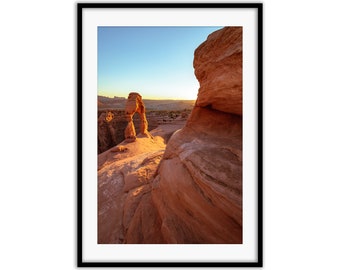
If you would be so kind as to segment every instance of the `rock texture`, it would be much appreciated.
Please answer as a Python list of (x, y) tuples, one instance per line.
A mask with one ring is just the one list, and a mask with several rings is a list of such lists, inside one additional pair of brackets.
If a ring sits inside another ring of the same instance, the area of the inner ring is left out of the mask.
[(195, 107), (185, 127), (174, 134), (169, 141), (153, 185), (152, 197), (162, 220), (162, 232), (166, 243), (190, 243), (194, 244), (201, 243), (242, 243), (242, 117), (206, 108)]
[(151, 199), (152, 182), (157, 171), (159, 163), (163, 155), (166, 146), (164, 138), (168, 137), (176, 130), (184, 126), (184, 122), (177, 122), (177, 125), (168, 125), (160, 126), (155, 130), (150, 132), (150, 138), (140, 134), (136, 138), (135, 142), (130, 143), (124, 142), (99, 155), (98, 156), (98, 243), (102, 244), (111, 243), (165, 243), (160, 231), (161, 221)]
[(212, 244), (242, 244), (242, 91), (242, 28), (232, 27), (220, 30), (210, 35), (207, 39), (195, 52), (194, 66), (196, 76), (200, 83), (200, 88), (196, 104), (182, 130), (176, 127), (166, 146), (158, 134), (167, 137), (159, 131), (152, 133), (153, 138), (137, 136), (136, 141), (129, 144), (123, 143), (113, 152), (108, 151), (98, 156), (98, 243), (127, 243), (131, 244), (144, 243)]
[(196, 105), (202, 107), (210, 106), (214, 109), (221, 111), (242, 115), (242, 27), (226, 27), (209, 35), (207, 42), (202, 43), (196, 50), (194, 56), (194, 62), (195, 74), (200, 84)]
[(116, 135), (115, 124), (113, 120), (114, 119), (114, 115), (112, 112), (109, 111), (101, 113), (98, 119), (98, 153), (100, 153), (112, 147), (117, 144), (116, 139)]
[(168, 144), (153, 184), (152, 198), (162, 221), (161, 232), (166, 243), (205, 243), (242, 243), (242, 28), (238, 27), (224, 28), (209, 35), (206, 41), (197, 48), (194, 55), (194, 62), (195, 74), (200, 84), (200, 88), (195, 106), (184, 128), (176, 132), (171, 138)]
[(140, 114), (139, 115), (141, 120), (141, 124), (140, 129), (141, 134), (149, 136), (148, 135), (148, 123), (146, 117), (145, 110), (145, 106), (142, 100), (142, 96), (139, 94), (135, 92), (131, 92), (128, 97), (126, 104), (125, 110), (126, 114), (126, 118), (128, 122), (128, 124), (125, 130), (125, 138), (128, 142), (132, 142), (136, 140), (136, 133), (133, 121), (133, 115), (136, 113)]
[[(100, 109), (98, 112), (98, 154), (106, 151), (120, 143), (124, 141), (125, 137), (124, 133), (128, 123), (126, 120), (125, 110), (120, 110), (108, 109), (104, 111)], [(187, 119), (190, 112), (189, 110), (165, 111), (156, 111), (146, 110), (146, 116), (148, 123), (148, 129), (151, 130), (156, 129), (158, 126), (162, 126), (160, 130), (163, 132), (166, 128), (164, 125), (169, 125), (169, 130), (173, 129), (172, 125), (178, 125), (183, 126), (183, 121)], [(103, 118), (105, 121), (105, 115), (109, 112), (115, 116), (110, 124), (110, 128), (112, 127), (115, 133), (110, 132), (105, 123), (103, 123)], [(140, 133), (141, 120), (136, 113), (133, 118), (134, 126), (136, 134)], [(124, 104), (125, 107), (126, 100), (123, 100)], [(166, 141), (170, 138), (167, 136)], [(99, 126), (105, 124), (101, 127)]]

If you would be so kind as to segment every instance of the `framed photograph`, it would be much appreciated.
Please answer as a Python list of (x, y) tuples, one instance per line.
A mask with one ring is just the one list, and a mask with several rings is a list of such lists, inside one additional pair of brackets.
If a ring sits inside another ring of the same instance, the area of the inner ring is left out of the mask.
[(77, 3), (77, 96), (78, 100), (77, 189), (77, 263), (79, 267), (261, 267), (263, 262), (262, 189), (262, 52), (262, 3), (256, 3), (124, 3)]

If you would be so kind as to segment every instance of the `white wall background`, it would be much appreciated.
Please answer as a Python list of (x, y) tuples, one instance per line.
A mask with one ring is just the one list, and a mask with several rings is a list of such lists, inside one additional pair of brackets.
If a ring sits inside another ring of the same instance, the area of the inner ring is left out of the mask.
[[(57, 1), (2, 1), (0, 9), (0, 121), (1, 125), (0, 146), (0, 269), (76, 269), (76, 5), (74, 1), (61, 0)], [(340, 265), (339, 257), (340, 235), (340, 169), (340, 74), (339, 1), (287, 1), (264, 1), (264, 198), (264, 269), (338, 269)]]

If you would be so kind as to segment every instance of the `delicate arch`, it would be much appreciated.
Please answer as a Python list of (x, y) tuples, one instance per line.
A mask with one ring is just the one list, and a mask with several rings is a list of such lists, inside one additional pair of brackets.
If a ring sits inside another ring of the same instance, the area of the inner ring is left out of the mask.
[(140, 128), (141, 134), (149, 136), (148, 135), (148, 123), (146, 117), (145, 111), (145, 106), (142, 100), (142, 96), (139, 93), (135, 92), (130, 92), (128, 98), (125, 108), (126, 118), (128, 122), (128, 124), (125, 130), (125, 139), (129, 141), (135, 141), (136, 139), (136, 133), (135, 128), (133, 122), (133, 117), (135, 113), (138, 113), (141, 120), (141, 124)]

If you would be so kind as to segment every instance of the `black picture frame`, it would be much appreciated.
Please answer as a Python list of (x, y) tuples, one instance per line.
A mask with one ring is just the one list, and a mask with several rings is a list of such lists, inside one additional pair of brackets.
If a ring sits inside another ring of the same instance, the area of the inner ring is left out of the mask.
[[(263, 3), (77, 3), (77, 266), (80, 267), (262, 267), (263, 265), (263, 137), (262, 133), (263, 125), (263, 26)], [(257, 176), (257, 216), (257, 260), (252, 262), (242, 261), (194, 262), (196, 261), (186, 262), (160, 261), (140, 262), (116, 261), (112, 262), (104, 261), (85, 261), (83, 257), (83, 233), (83, 216), (84, 212), (83, 195), (83, 171), (84, 167), (83, 160), (83, 126), (85, 119), (83, 114), (84, 110), (83, 101), (83, 45), (84, 47), (83, 38), (84, 31), (83, 16), (83, 11), (89, 9), (93, 10), (98, 8), (103, 9), (119, 9), (123, 8), (148, 9), (158, 8), (167, 9), (175, 8), (186, 9), (190, 9), (194, 8), (205, 9), (217, 8), (224, 9), (252, 9), (256, 11), (257, 15), (257, 58), (257, 86), (256, 84), (257, 91), (256, 95), (257, 99), (257, 130), (256, 134), (257, 138)]]

